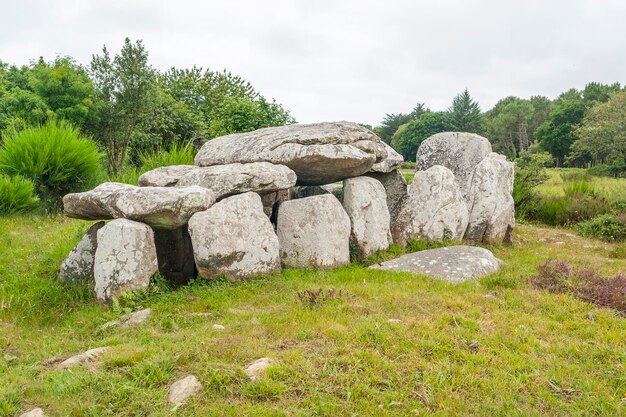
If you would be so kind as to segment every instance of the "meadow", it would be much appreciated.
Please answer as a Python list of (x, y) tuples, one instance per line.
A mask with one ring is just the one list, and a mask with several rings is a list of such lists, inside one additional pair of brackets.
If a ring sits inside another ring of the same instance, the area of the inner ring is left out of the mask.
[[(490, 247), (506, 264), (499, 273), (457, 286), (422, 276), (368, 269), (361, 263), (334, 270), (293, 270), (245, 282), (197, 280), (180, 288), (168, 288), (157, 279), (148, 291), (125, 298), (112, 308), (98, 304), (87, 285), (68, 285), (55, 280), (59, 263), (79, 239), (89, 223), (60, 217), (16, 215), (0, 219), (0, 417), (17, 415), (33, 406), (43, 407), (50, 416), (195, 416), (199, 415), (276, 416), (427, 416), (486, 415), (503, 416), (622, 415), (626, 413), (626, 350), (624, 317), (614, 310), (594, 306), (567, 294), (554, 294), (535, 289), (528, 281), (546, 259), (568, 259), (577, 265), (587, 265), (609, 276), (625, 270), (626, 260), (611, 256), (618, 245), (579, 237), (564, 229), (519, 224), (512, 245)], [(204, 384), (201, 393), (174, 412), (165, 400), (170, 383), (191, 372)], [(51, 362), (99, 346), (112, 347), (95, 366), (58, 371)], [(154, 311), (148, 321), (133, 328), (98, 328), (126, 312), (148, 307)], [(252, 381), (242, 371), (247, 364), (265, 355), (276, 360), (263, 379)], [(342, 294), (327, 301), (307, 302), (295, 295), (299, 291), (320, 288)], [(224, 330), (213, 330), (214, 323), (225, 326)]]

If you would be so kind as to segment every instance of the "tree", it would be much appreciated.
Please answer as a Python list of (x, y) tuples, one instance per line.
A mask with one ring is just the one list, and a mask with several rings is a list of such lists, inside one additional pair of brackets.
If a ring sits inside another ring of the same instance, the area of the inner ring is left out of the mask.
[(452, 130), (473, 133), (482, 133), (482, 120), (481, 111), (478, 103), (471, 98), (469, 91), (466, 88), (462, 93), (458, 94), (453, 100), (452, 106), (448, 108), (450, 125)]
[(58, 57), (52, 63), (47, 63), (41, 58), (33, 65), (29, 75), (31, 90), (44, 101), (54, 117), (68, 121), (77, 126), (82, 126), (92, 122), (96, 116), (96, 110), (94, 102), (96, 94), (94, 86), (85, 69), (78, 65), (70, 57)]
[(494, 146), (494, 151), (505, 154), (513, 159), (521, 153), (529, 148), (532, 143), (532, 126), (534, 114), (534, 109), (530, 101), (521, 99), (517, 97), (511, 96), (501, 100), (489, 111), (485, 115), (485, 129), (486, 135), (490, 140)]
[(583, 101), (579, 99), (566, 99), (558, 103), (550, 114), (550, 118), (539, 127), (536, 132), (536, 138), (540, 143), (542, 148), (550, 153), (554, 157), (557, 166), (561, 166), (570, 150), (570, 146), (577, 140), (576, 129), (582, 121), (585, 114), (586, 107)]
[(579, 138), (572, 146), (571, 160), (576, 161), (602, 163), (612, 163), (617, 162), (626, 163), (626, 90), (613, 94), (607, 102), (599, 104), (590, 109), (588, 113), (584, 118), (582, 124), (575, 132)]
[(104, 147), (107, 156), (110, 172), (117, 173), (123, 169), (126, 160), (129, 144), (138, 131), (141, 122), (149, 113), (155, 101), (155, 72), (148, 63), (148, 54), (140, 40), (133, 44), (127, 37), (120, 52), (112, 60), (105, 45), (101, 55), (93, 55), (91, 65), (91, 73), (98, 92), (98, 105), (100, 112), (99, 120), (95, 124), (93, 131), (95, 137)]
[(404, 113), (390, 114), (386, 114), (380, 126), (373, 131), (387, 144), (391, 143), (392, 138), (398, 129), (399, 127), (416, 119), (428, 110), (423, 103), (417, 103), (410, 113), (406, 114)]
[(444, 112), (431, 112), (429, 111), (424, 113), (416, 119), (408, 123), (401, 126), (393, 137), (391, 142), (391, 146), (404, 157), (405, 161), (415, 161), (417, 150), (423, 141), (434, 134), (451, 130), (450, 127), (449, 115)]

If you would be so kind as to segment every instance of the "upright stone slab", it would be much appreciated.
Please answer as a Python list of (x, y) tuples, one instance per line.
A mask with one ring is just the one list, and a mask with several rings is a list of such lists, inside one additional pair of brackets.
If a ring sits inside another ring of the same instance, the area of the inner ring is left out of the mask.
[(328, 184), (350, 177), (359, 176), (370, 170), (377, 162), (381, 162), (388, 154), (384, 144), (373, 132), (354, 123), (344, 122), (332, 123), (298, 124), (260, 129), (256, 131), (229, 135), (213, 139), (204, 144), (196, 156), (195, 163), (199, 166), (208, 166), (235, 163), (265, 162), (286, 165), (296, 173), (299, 185), (311, 185)]
[(465, 235), (465, 239), (478, 242), (491, 243), (510, 242), (511, 232), (515, 224), (515, 213), (513, 197), (514, 167), (512, 162), (507, 161), (505, 157), (496, 153), (492, 153), (478, 164), (468, 180), (468, 192), (469, 224)]
[(476, 134), (461, 132), (442, 132), (429, 137), (420, 146), (416, 155), (416, 171), (422, 171), (436, 165), (441, 165), (451, 170), (460, 188), (463, 195), (467, 196), (467, 182), (472, 172), (479, 163), (492, 152), (491, 144), (488, 139)]
[(95, 290), (97, 299), (104, 302), (109, 303), (120, 294), (125, 291), (148, 287), (151, 276), (158, 271), (157, 257), (153, 231), (148, 225), (125, 219), (117, 219), (108, 223), (97, 232), (98, 245), (96, 251), (94, 268)]
[(226, 198), (205, 211), (193, 215), (189, 222), (189, 230), (191, 237), (196, 265), (200, 276), (211, 279), (223, 274), (230, 279), (242, 279), (271, 273), (280, 268), (279, 251), (279, 243), (270, 221), (264, 213), (261, 199), (258, 194), (251, 192)]
[(395, 220), (401, 209), (408, 195), (407, 192), (407, 183), (402, 173), (398, 170), (394, 170), (388, 173), (376, 172), (369, 172), (366, 175), (379, 181), (383, 186), (386, 193), (387, 205), (390, 213), (391, 225), (395, 224)]
[(350, 229), (350, 219), (337, 198), (330, 194), (322, 195), (287, 201), (281, 205), (278, 214), (277, 233), (280, 244), (280, 255), (283, 266), (289, 268), (330, 267), (345, 265), (350, 261), (349, 247)]
[(62, 261), (59, 274), (59, 279), (68, 282), (88, 282), (90, 283), (94, 281), (94, 259), (97, 246), (97, 232), (106, 224), (103, 220), (90, 226), (85, 233), (79, 243), (75, 246), (67, 257)]
[(463, 237), (468, 223), (468, 210), (462, 195), (451, 171), (445, 167), (437, 165), (423, 171), (417, 171), (408, 191), (408, 196), (392, 227), (393, 243), (406, 244), (409, 239), (425, 239), (435, 241), (447, 239), (458, 240)]
[(351, 221), (351, 242), (358, 250), (358, 255), (362, 258), (374, 252), (387, 249), (391, 243), (390, 222), (390, 214), (387, 206), (385, 189), (379, 181), (369, 177), (357, 177), (344, 180), (344, 191), (343, 206)]
[(195, 266), (192, 242), (186, 225), (177, 229), (168, 230), (154, 229), (154, 235), (159, 271), (168, 281), (177, 284), (184, 284), (194, 277), (195, 273)]

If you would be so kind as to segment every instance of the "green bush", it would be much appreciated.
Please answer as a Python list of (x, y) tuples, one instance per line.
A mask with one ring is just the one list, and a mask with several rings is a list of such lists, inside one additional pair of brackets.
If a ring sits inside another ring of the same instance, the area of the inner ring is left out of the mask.
[(548, 225), (559, 226), (572, 225), (611, 212), (611, 205), (608, 200), (595, 194), (586, 194), (582, 192), (570, 192), (562, 197), (544, 197), (540, 199), (536, 210), (533, 215), (533, 219), (538, 220)]
[(196, 151), (192, 143), (188, 143), (186, 144), (174, 144), (167, 150), (161, 149), (156, 152), (143, 152), (139, 154), (139, 160), (142, 173), (159, 167), (174, 165), (193, 165)]
[(102, 176), (101, 156), (95, 143), (81, 135), (76, 128), (67, 123), (58, 123), (51, 121), (39, 127), (28, 128), (18, 132), (13, 132), (6, 137), (0, 149), (0, 172), (13, 176), (19, 175), (33, 182), (37, 194), (48, 208), (55, 209), (60, 207), (62, 196), (70, 192), (80, 191), (93, 185)]
[(622, 241), (626, 240), (626, 215), (618, 216), (611, 214), (605, 214), (584, 222), (582, 222), (576, 225), (575, 229), (577, 233), (585, 237), (591, 237), (611, 242)]
[(9, 177), (10, 176), (0, 174), (0, 214), (9, 214), (29, 211), (38, 207), (39, 199), (34, 194), (34, 186), (32, 182), (19, 176)]
[(516, 160), (513, 195), (517, 218), (522, 219), (533, 219), (536, 215), (541, 199), (535, 188), (547, 180), (548, 176), (545, 171), (544, 166), (544, 156), (541, 154), (534, 154), (526, 153)]
[(604, 177), (615, 177), (626, 178), (626, 164), (617, 164), (615, 165), (597, 165), (590, 168), (587, 171), (590, 175)]

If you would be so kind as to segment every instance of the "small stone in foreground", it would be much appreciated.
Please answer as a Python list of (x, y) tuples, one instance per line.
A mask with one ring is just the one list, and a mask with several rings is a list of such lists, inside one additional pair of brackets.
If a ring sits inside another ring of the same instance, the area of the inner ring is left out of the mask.
[(267, 357), (263, 357), (255, 361), (246, 367), (244, 371), (252, 380), (256, 380), (260, 378), (263, 372), (274, 363), (273, 359)]
[(35, 408), (33, 409), (20, 415), (19, 417), (45, 417), (45, 415), (42, 409), (40, 408)]
[(440, 278), (452, 283), (458, 283), (466, 281), (472, 278), (477, 278), (499, 271), (502, 262), (498, 259), (487, 249), (469, 246), (453, 246), (449, 247), (421, 251), (405, 255), (370, 267), (374, 269), (381, 269), (412, 273)]
[(180, 404), (184, 402), (190, 397), (198, 393), (201, 389), (202, 385), (198, 379), (193, 375), (189, 375), (173, 383), (170, 387), (168, 394), (167, 401), (171, 404), (176, 405)]
[(224, 330), (225, 328), (225, 326), (218, 324), (213, 324), (212, 329), (215, 330)]
[(57, 368), (61, 370), (69, 368), (76, 365), (82, 365), (94, 362), (104, 353), (111, 348), (108, 347), (101, 347), (97, 348), (91, 349), (84, 352), (73, 356), (60, 363)]

